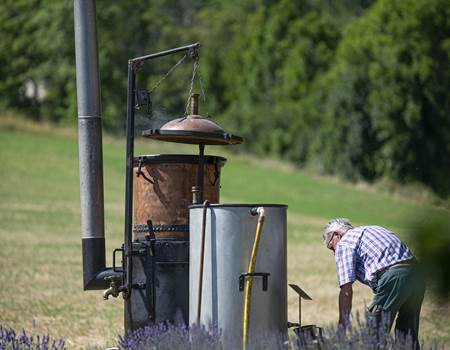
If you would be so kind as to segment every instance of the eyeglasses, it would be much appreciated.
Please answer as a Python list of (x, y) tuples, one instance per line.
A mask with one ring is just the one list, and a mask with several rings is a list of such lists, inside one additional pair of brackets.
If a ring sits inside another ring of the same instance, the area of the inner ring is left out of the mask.
[(333, 240), (336, 235), (340, 235), (339, 234), (338, 232), (333, 232), (330, 238), (327, 243), (327, 248), (333, 251), (334, 251), (334, 247), (331, 244)]

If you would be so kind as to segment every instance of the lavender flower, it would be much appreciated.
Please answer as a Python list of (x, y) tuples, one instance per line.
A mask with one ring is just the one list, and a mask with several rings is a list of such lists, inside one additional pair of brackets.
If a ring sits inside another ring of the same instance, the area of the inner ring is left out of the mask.
[(222, 348), (220, 344), (218, 335), (207, 331), (201, 327), (192, 327), (189, 329), (185, 326), (181, 324), (175, 325), (168, 323), (162, 323), (138, 329), (129, 333), (123, 337), (119, 337), (119, 349), (134, 349), (138, 350), (149, 349), (167, 350), (178, 349), (188, 349), (221, 350)]
[[(353, 325), (346, 329), (339, 327), (328, 327), (321, 333), (308, 331), (298, 332), (297, 336), (286, 337), (279, 334), (262, 334), (252, 335), (248, 348), (253, 350), (266, 349), (301, 350), (319, 349), (324, 350), (344, 349), (353, 350), (376, 350), (381, 349), (394, 350), (407, 350), (415, 349), (411, 337), (391, 334), (385, 324), (379, 327), (373, 324), (368, 316), (362, 319), (357, 314)], [(154, 326), (145, 327), (129, 333), (119, 339), (119, 348), (129, 350), (160, 349), (167, 350), (171, 349), (220, 350), (236, 349), (241, 347), (240, 339), (236, 339), (236, 344), (224, 344), (219, 340), (223, 338), (218, 330), (212, 327), (208, 330), (203, 327), (195, 326), (188, 328), (182, 324), (176, 325), (162, 323)], [(440, 349), (437, 344), (426, 349)], [(421, 348), (425, 349), (423, 343)]]
[(9, 327), (6, 327), (0, 324), (0, 350), (8, 349), (15, 350), (60, 350), (65, 349), (65, 342), (61, 339), (56, 340), (49, 337), (49, 335), (29, 335), (28, 336), (24, 328), (18, 335), (15, 330)]

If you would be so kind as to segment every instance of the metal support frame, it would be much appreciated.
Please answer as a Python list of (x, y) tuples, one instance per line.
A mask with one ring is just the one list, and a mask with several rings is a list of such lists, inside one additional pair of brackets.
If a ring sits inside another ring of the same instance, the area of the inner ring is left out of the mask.
[(134, 148), (134, 129), (135, 113), (134, 109), (135, 103), (136, 75), (137, 71), (146, 61), (171, 55), (177, 53), (187, 51), (190, 57), (196, 57), (200, 46), (199, 42), (189, 45), (155, 53), (130, 59), (128, 62), (128, 75), (127, 98), (127, 112), (126, 135), (127, 142), (126, 151), (126, 169), (125, 192), (125, 219), (124, 238), (125, 274), (123, 284), (124, 296), (125, 300), (129, 298), (132, 290), (132, 268), (133, 264), (132, 259), (132, 234), (133, 230), (132, 223), (133, 206), (132, 202), (133, 198), (133, 170)]
[(302, 299), (308, 300), (312, 300), (312, 298), (301, 288), (298, 285), (294, 284), (289, 284), (290, 287), (297, 293), (298, 297), (298, 324), (291, 324), (292, 326), (296, 326), (301, 327), (302, 322), (301, 317), (301, 312), (302, 314), (301, 307)]

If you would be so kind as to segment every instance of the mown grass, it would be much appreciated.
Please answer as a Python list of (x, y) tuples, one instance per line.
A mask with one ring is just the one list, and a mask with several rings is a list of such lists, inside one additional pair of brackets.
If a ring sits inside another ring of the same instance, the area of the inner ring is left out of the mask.
[[(62, 129), (9, 120), (0, 124), (0, 287), (0, 323), (17, 328), (25, 327), (40, 333), (47, 332), (56, 337), (64, 337), (69, 348), (78, 348), (113, 345), (123, 328), (123, 312), (121, 299), (102, 301), (101, 292), (82, 292), (78, 157), (76, 131), (70, 128)], [(206, 153), (225, 156), (229, 159), (222, 172), (222, 202), (288, 203), (288, 280), (299, 284), (313, 297), (313, 301), (303, 303), (303, 322), (324, 325), (337, 321), (337, 287), (333, 257), (322, 246), (320, 238), (321, 229), (330, 217), (347, 216), (357, 224), (374, 223), (387, 226), (400, 234), (405, 241), (412, 244), (408, 233), (411, 221), (426, 213), (429, 217), (448, 216), (449, 211), (426, 202), (421, 202), (378, 191), (371, 187), (347, 184), (337, 180), (315, 176), (294, 169), (281, 163), (238, 155), (217, 147), (210, 147)], [(123, 232), (124, 170), (124, 139), (104, 138), (105, 219), (107, 243), (107, 259), (110, 264), (110, 252), (121, 245)], [(450, 342), (450, 306), (437, 303), (432, 294), (427, 293), (422, 316), (422, 337), (428, 341)], [(176, 145), (155, 143), (137, 140), (136, 154), (170, 153), (195, 153), (195, 148)], [(370, 302), (371, 292), (366, 287), (356, 286), (354, 310), (363, 311), (365, 303)], [(294, 294), (289, 294), (289, 319), (296, 322), (297, 299)]]

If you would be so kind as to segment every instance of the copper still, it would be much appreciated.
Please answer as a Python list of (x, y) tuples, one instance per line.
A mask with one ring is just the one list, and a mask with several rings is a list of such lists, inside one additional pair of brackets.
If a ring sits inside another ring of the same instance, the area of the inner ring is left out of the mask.
[[(141, 156), (134, 158), (134, 172), (133, 185), (135, 189), (134, 198), (134, 222), (133, 235), (134, 239), (157, 238), (155, 239), (189, 238), (189, 225), (188, 221), (189, 213), (188, 207), (192, 202), (192, 187), (196, 182), (198, 167), (199, 155), (189, 155), (165, 154), (159, 155)], [(213, 203), (219, 203), (220, 181), (220, 172), (226, 161), (224, 157), (212, 156), (204, 156), (204, 169), (203, 188), (204, 198)]]

